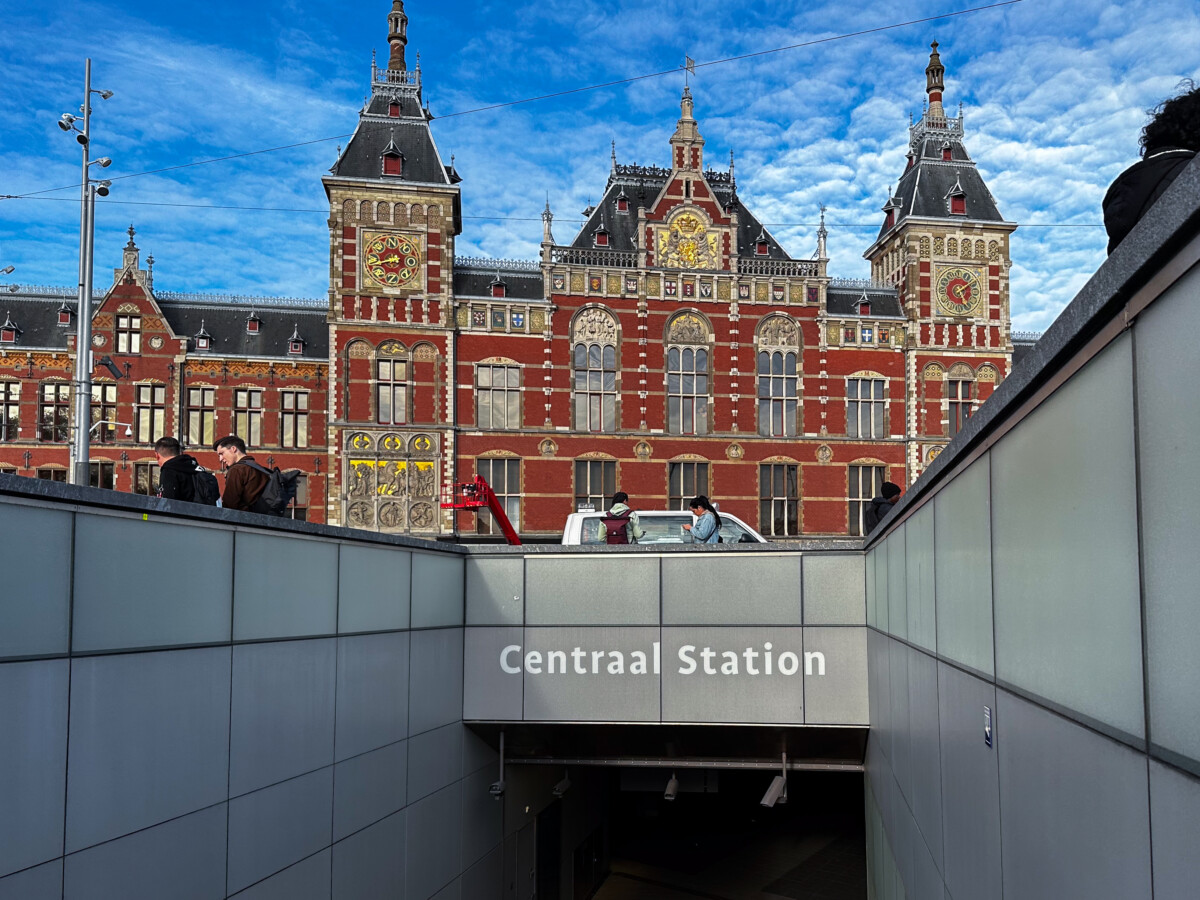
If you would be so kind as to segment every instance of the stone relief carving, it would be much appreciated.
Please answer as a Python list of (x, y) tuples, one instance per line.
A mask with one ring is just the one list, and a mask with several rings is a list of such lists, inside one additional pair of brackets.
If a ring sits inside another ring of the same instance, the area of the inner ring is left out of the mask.
[(617, 325), (613, 315), (606, 310), (598, 308), (592, 308), (584, 311), (578, 316), (574, 324), (573, 333), (574, 341), (578, 343), (582, 342), (615, 344), (617, 337)]
[(635, 456), (641, 461), (645, 461), (651, 458), (653, 451), (652, 445), (645, 441), (639, 441), (634, 447)]
[(704, 344), (708, 342), (707, 328), (700, 317), (691, 313), (684, 313), (674, 318), (668, 329), (668, 342), (682, 344)]
[(831, 462), (833, 458), (833, 449), (827, 444), (821, 444), (818, 448), (816, 452), (817, 461), (822, 464), (827, 464)]
[(405, 434), (356, 432), (346, 438), (345, 461), (346, 472), (344, 502), (346, 524), (353, 527), (389, 532), (431, 530), (437, 525), (436, 504), (438, 477), (438, 442), (435, 435), (417, 434), (408, 439)]
[(769, 346), (792, 347), (796, 346), (798, 337), (798, 330), (796, 324), (789, 319), (782, 316), (771, 316), (764, 321), (759, 330), (760, 346)]

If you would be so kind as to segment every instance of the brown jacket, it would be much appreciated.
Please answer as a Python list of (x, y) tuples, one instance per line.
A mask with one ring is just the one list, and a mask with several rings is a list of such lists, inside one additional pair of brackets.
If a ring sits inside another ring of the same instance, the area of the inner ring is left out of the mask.
[(256, 512), (255, 505), (268, 483), (268, 476), (244, 463), (256, 461), (249, 454), (226, 470), (224, 491), (222, 495), (222, 508)]

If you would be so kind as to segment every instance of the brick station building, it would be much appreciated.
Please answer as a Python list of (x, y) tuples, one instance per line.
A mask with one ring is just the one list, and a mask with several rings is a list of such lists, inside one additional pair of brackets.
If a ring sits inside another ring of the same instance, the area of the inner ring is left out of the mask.
[[(155, 293), (151, 258), (143, 270), (132, 233), (110, 291), (95, 300), (94, 349), (130, 377), (115, 380), (96, 368), (92, 418), (126, 422), (134, 428), (99, 426), (91, 452), (94, 483), (126, 490), (151, 490), (156, 475), (148, 443), (161, 433), (178, 434), (191, 448), (208, 448), (213, 435), (241, 433), (259, 460), (306, 473), (298, 516), (361, 528), (430, 536), (499, 532), (487, 515), (442, 512), (441, 491), (480, 472), (488, 479), (523, 535), (560, 533), (567, 513), (625, 489), (639, 508), (677, 508), (694, 493), (705, 493), (768, 536), (861, 533), (862, 506), (884, 480), (913, 481), (1011, 368), (1014, 348), (1009, 319), (1009, 237), (1016, 225), (1004, 220), (964, 144), (963, 118), (946, 117), (942, 103), (944, 70), (934, 43), (926, 73), (927, 111), (910, 129), (907, 164), (884, 207), (880, 233), (866, 251), (872, 279), (854, 282), (829, 276), (823, 215), (814, 254), (794, 260), (740, 199), (735, 171), (708, 168), (693, 98), (686, 88), (661, 167), (613, 162), (603, 196), (568, 243), (557, 242), (548, 203), (539, 260), (456, 259), (453, 242), (461, 230), (460, 175), (437, 153), (419, 69), (406, 67), (407, 18), (398, 0), (388, 15), (390, 54), (386, 68), (372, 67), (371, 92), (353, 136), (323, 181), (330, 203), (329, 297), (316, 302)], [(31, 289), (11, 293), (0, 341), (0, 470), (44, 477), (66, 476), (74, 304), (65, 292)]]

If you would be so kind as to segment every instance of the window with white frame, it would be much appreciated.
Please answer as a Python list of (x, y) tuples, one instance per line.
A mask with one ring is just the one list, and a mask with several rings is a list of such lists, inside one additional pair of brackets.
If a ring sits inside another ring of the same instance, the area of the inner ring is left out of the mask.
[(141, 349), (141, 316), (132, 316), (118, 315), (116, 321), (116, 352), (124, 354), (139, 354)]
[(763, 464), (759, 466), (760, 484), (760, 532), (765, 536), (778, 538), (796, 536), (800, 531), (800, 513), (799, 468), (797, 464), (782, 463), (778, 464)]
[(19, 437), (20, 399), (20, 382), (0, 382), (0, 441), (16, 441)]
[(848, 526), (850, 535), (862, 535), (867, 534), (864, 523), (865, 511), (871, 500), (880, 493), (886, 476), (886, 467), (873, 465), (850, 465), (848, 469)]
[(281, 427), (280, 432), (280, 445), (285, 448), (307, 448), (309, 444), (309, 393), (305, 391), (294, 391), (286, 390), (280, 392)]
[(589, 344), (579, 343), (574, 347), (575, 429), (579, 431), (598, 432), (612, 432), (616, 430), (616, 349), (614, 345)]
[(575, 460), (575, 499), (576, 509), (589, 505), (598, 510), (607, 509), (608, 502), (616, 491), (617, 469), (615, 460)]
[(799, 384), (797, 354), (794, 350), (764, 350), (758, 354), (758, 417), (759, 433), (766, 436), (794, 436), (797, 432), (798, 390)]
[(234, 433), (244, 441), (247, 447), (256, 447), (262, 445), (262, 397), (263, 393), (261, 389), (235, 389), (234, 394)]
[(135, 388), (135, 404), (134, 417), (135, 439), (137, 443), (152, 443), (165, 434), (165, 404), (166, 386), (158, 384), (137, 384)]
[(407, 359), (386, 358), (377, 360), (376, 371), (377, 420), (379, 424), (405, 424), (407, 420), (408, 396), (408, 363)]
[(847, 436), (856, 438), (879, 439), (887, 437), (885, 379), (860, 377), (847, 379)]
[(521, 427), (520, 392), (520, 367), (514, 365), (494, 364), (479, 364), (476, 368), (477, 427), (492, 430), (516, 429)]
[(193, 447), (211, 447), (215, 439), (215, 387), (192, 387), (187, 390), (188, 399), (186, 443)]
[(709, 466), (708, 462), (688, 461), (668, 462), (668, 489), (669, 495), (668, 506), (670, 510), (687, 510), (689, 501), (699, 495), (707, 496), (709, 492)]
[[(521, 487), (520, 482), (521, 460), (513, 458), (481, 458), (476, 460), (476, 472), (486, 480), (493, 491), (513, 528), (519, 530), (520, 524), (520, 505)], [(480, 509), (476, 518), (476, 533), (480, 534), (499, 535), (503, 533), (489, 510)]]
[(110, 383), (93, 383), (91, 387), (92, 394), (90, 420), (90, 441), (102, 443), (112, 441), (116, 433), (116, 424), (97, 425), (102, 422), (115, 423), (117, 418), (117, 385)]
[(972, 381), (964, 379), (952, 379), (947, 382), (948, 412), (948, 436), (953, 437), (961, 431), (972, 411)]
[(670, 434), (706, 434), (709, 430), (709, 354), (707, 348), (670, 346), (667, 353), (667, 429)]

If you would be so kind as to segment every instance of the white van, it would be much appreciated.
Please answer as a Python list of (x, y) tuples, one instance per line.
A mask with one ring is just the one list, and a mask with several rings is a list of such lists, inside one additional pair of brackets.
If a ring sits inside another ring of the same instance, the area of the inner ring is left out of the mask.
[[(688, 511), (636, 510), (641, 528), (645, 532), (637, 545), (684, 544), (693, 542), (690, 532), (683, 528), (683, 524), (694, 524), (697, 518)], [(565, 545), (590, 545), (606, 543), (606, 531), (601, 519), (607, 515), (607, 511), (586, 511), (569, 514), (561, 543)], [(768, 543), (759, 533), (737, 517), (725, 512), (719, 512), (722, 524), (720, 533), (723, 544), (746, 543)]]

